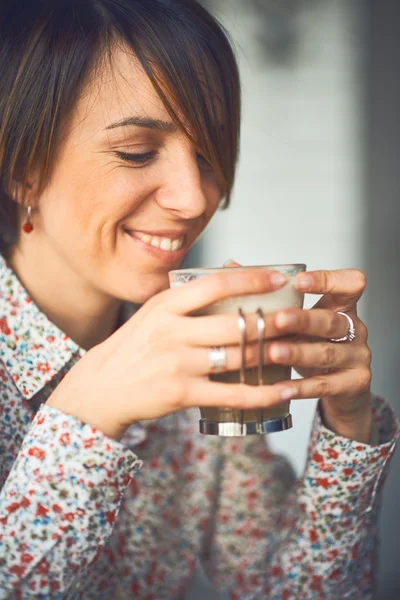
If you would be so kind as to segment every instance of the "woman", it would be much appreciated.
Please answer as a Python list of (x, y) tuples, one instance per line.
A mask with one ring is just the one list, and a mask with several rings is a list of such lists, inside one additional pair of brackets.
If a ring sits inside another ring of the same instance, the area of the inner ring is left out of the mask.
[[(233, 184), (239, 129), (239, 82), (234, 56), (222, 28), (193, 0), (5, 0), (1, 13), (0, 172), (2, 219), (1, 302), (0, 598), (181, 599), (199, 558), (214, 584), (240, 599), (370, 598), (373, 591), (377, 513), (383, 477), (398, 434), (398, 424), (388, 404), (370, 394), (370, 359), (366, 328), (355, 312), (366, 281), (358, 271), (317, 272), (299, 277), (296, 285), (307, 293), (324, 294), (314, 311), (285, 311), (267, 318), (268, 339), (296, 334), (297, 344), (282, 340), (266, 344), (265, 361), (296, 365), (308, 378), (260, 388), (210, 382), (210, 347), (227, 346), (227, 369), (236, 370), (240, 364), (239, 333), (235, 317), (189, 317), (195, 310), (230, 295), (273, 291), (286, 283), (276, 272), (228, 272), (168, 290), (168, 271), (178, 267), (223, 200), (227, 204)], [(262, 436), (243, 440), (215, 439), (197, 434), (198, 406), (260, 407), (308, 397), (322, 397), (315, 420), (305, 475), (297, 485), (289, 465), (269, 451)], [(248, 315), (248, 361), (254, 364), (257, 335), (255, 315)], [(355, 323), (356, 340), (336, 345), (331, 339), (349, 338), (348, 320), (337, 312), (346, 312)], [(131, 304), (142, 305), (128, 320), (127, 313)]]

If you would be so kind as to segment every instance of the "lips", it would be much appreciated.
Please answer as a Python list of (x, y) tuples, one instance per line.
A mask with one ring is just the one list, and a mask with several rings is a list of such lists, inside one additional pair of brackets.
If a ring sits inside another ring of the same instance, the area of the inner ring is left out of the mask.
[(127, 229), (123, 229), (128, 236), (138, 242), (148, 251), (158, 253), (159, 257), (164, 256), (167, 260), (168, 256), (176, 258), (187, 251), (187, 231), (162, 230), (156, 231), (143, 231)]

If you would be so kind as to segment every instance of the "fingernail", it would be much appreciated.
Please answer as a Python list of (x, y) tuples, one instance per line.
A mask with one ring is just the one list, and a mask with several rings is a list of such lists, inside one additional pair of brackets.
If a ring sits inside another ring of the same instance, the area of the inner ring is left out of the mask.
[(273, 361), (288, 360), (289, 358), (289, 351), (287, 347), (285, 346), (273, 346), (270, 351), (271, 357)]
[(281, 391), (281, 398), (283, 401), (287, 401), (292, 399), (296, 396), (297, 392), (296, 388), (286, 388)]
[(300, 275), (296, 278), (295, 282), (295, 286), (297, 289), (301, 289), (305, 290), (311, 288), (313, 284), (313, 280), (311, 276), (309, 275)]
[(283, 286), (286, 282), (287, 284), (288, 280), (287, 276), (281, 273), (272, 273), (270, 277), (270, 281), (273, 287), (278, 287), (276, 288)]
[(236, 262), (232, 260), (234, 259), (228, 259), (223, 265), (224, 268), (228, 266), (230, 264)]
[(296, 315), (288, 313), (278, 313), (275, 321), (277, 326), (281, 328), (293, 327), (297, 324), (297, 319)]

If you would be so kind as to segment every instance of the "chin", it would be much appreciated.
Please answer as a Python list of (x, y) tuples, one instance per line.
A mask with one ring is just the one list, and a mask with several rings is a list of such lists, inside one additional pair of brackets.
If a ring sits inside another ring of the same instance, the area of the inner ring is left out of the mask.
[(119, 295), (119, 299), (125, 302), (141, 305), (145, 303), (159, 293), (170, 288), (168, 274), (169, 273), (157, 275), (153, 274), (146, 277), (139, 277), (133, 281), (133, 285), (131, 289), (124, 291), (122, 297)]

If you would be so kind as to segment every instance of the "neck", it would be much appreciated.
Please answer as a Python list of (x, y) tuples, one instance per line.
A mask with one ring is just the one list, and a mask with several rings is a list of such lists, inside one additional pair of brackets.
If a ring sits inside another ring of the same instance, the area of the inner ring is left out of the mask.
[(44, 256), (36, 244), (29, 244), (29, 253), (22, 243), (13, 249), (9, 256), (9, 263), (35, 303), (48, 319), (83, 349), (88, 350), (107, 339), (116, 329), (122, 302), (100, 293), (81, 280), (77, 273), (56, 256)]

